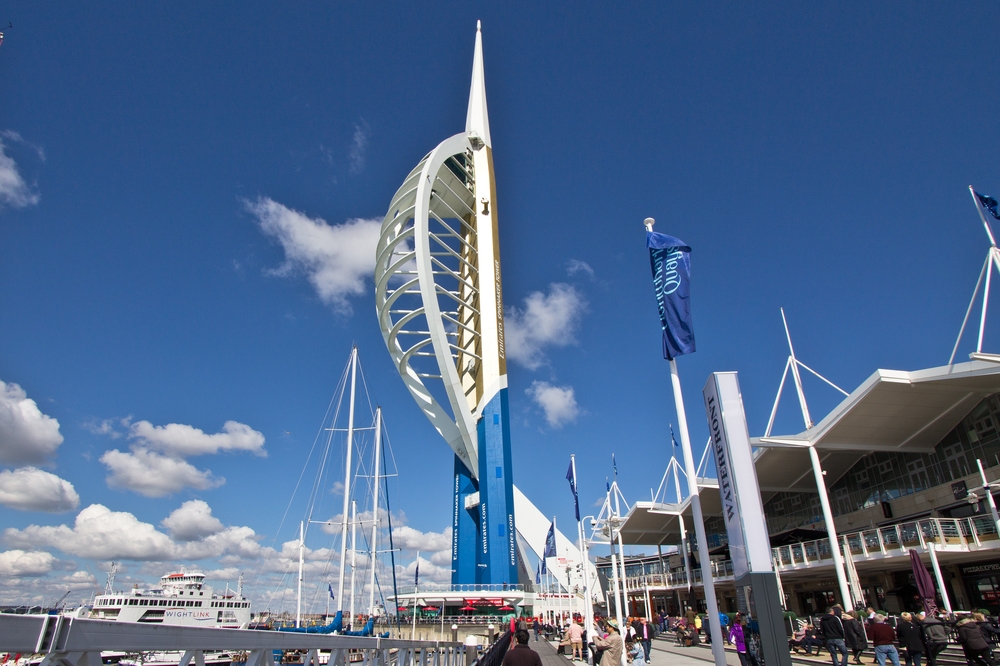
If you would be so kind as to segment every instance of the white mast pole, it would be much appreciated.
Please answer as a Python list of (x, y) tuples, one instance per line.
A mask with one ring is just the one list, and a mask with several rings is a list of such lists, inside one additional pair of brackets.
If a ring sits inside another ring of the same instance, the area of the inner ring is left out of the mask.
[[(561, 625), (563, 617), (562, 600), (558, 576), (554, 570), (550, 570), (550, 573), (555, 582), (555, 587), (557, 596), (557, 602), (559, 622), (557, 622), (556, 627), (561, 630)], [(556, 524), (556, 516), (553, 516), (552, 522), (553, 528), (553, 539), (556, 553), (555, 558), (556, 559), (555, 566), (558, 567), (558, 532)]]
[(303, 579), (304, 557), (304, 520), (300, 524), (299, 557), (298, 569), (297, 598), (296, 628), (301, 627), (302, 588)]
[[(829, 547), (834, 561), (836, 575), (845, 610), (853, 610), (853, 603), (849, 585), (845, 573), (845, 564), (831, 509), (824, 475), (818, 455), (814, 445), (809, 445), (809, 454), (828, 536)], [(803, 389), (797, 361), (795, 355), (785, 314), (781, 307), (782, 318), (790, 353), (789, 360), (806, 430), (813, 426)]]
[(337, 603), (339, 611), (343, 611), (346, 559), (347, 536), (348, 526), (348, 511), (350, 506), (352, 461), (356, 388), (357, 346), (353, 346), (351, 356), (351, 383), (347, 445), (345, 468), (344, 497), (342, 513), (340, 572), (339, 578)]
[(413, 603), (411, 607), (412, 617), (411, 640), (415, 640), (416, 618), (418, 594), (419, 580), (418, 576), (419, 566), (419, 560), (420, 554), (417, 550), (416, 557), (415, 582), (413, 601)]
[(356, 559), (357, 547), (356, 543), (357, 529), (356, 501), (351, 500), (351, 575), (350, 618), (349, 627), (353, 625), (355, 615), (356, 583)]
[(381, 436), (381, 407), (376, 408), (376, 420), (374, 476), (375, 482), (373, 494), (373, 520), (371, 544), (369, 611), (370, 616), (374, 616), (375, 610), (376, 567), (377, 557), (377, 541), (379, 525), (379, 506), (380, 472)]
[[(630, 610), (628, 600), (628, 590), (626, 573), (624, 548), (621, 536), (620, 529), (617, 533), (617, 539), (619, 547), (620, 556), (619, 563), (621, 570), (623, 615), (628, 616), (627, 610)], [(612, 484), (612, 489), (615, 505), (615, 512), (616, 520), (620, 522), (620, 512), (619, 489), (617, 485), (617, 477)]]

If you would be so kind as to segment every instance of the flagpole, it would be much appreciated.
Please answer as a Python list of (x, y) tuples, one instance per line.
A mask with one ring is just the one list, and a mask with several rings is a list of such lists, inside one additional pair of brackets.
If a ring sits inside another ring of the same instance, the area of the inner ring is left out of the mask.
[(702, 576), (712, 642), (712, 651), (716, 666), (726, 666), (726, 662), (717, 601), (715, 592), (703, 515), (700, 500), (700, 489), (697, 479), (697, 472), (694, 464), (680, 380), (675, 359), (670, 359), (669, 363), (673, 392), (688, 485)]
[(589, 564), (589, 557), (586, 544), (585, 532), (579, 513), (578, 492), (577, 475), (575, 461), (575, 455), (571, 454), (571, 465), (573, 474), (574, 496), (576, 514), (578, 526), (578, 534), (580, 542), (580, 549), (582, 561), (581, 565), (581, 569), (584, 579), (584, 614), (585, 626), (589, 632), (593, 622), (593, 617), (592, 598), (590, 593)]
[(624, 631), (621, 599), (619, 593), (619, 580), (618, 565), (616, 559), (615, 536), (615, 532), (617, 521), (617, 514), (612, 519), (611, 490), (610, 486), (608, 486), (606, 505), (607, 505), (609, 518), (608, 523), (610, 527), (609, 536), (609, 543), (611, 554), (615, 600), (615, 611), (619, 636), (622, 643), (621, 666), (626, 666), (627, 662), (627, 657), (625, 648)]
[(992, 247), (996, 247), (996, 243), (990, 227), (985, 217), (982, 212), (982, 205), (977, 196), (971, 184), (969, 187), (970, 194), (973, 199), (978, 213), (990, 240)]

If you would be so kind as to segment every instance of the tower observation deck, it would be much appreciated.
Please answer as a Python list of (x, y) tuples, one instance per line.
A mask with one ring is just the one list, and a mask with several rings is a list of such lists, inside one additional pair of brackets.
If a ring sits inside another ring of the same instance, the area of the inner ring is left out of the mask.
[(496, 193), (483, 67), (482, 36), (477, 25), (473, 71), (465, 131), (445, 139), (417, 164), (394, 195), (380, 229), (375, 275), (377, 312), (384, 340), (403, 381), (424, 413), (454, 452), (452, 579), (453, 584), (513, 584), (519, 582), (519, 560), (513, 488)]

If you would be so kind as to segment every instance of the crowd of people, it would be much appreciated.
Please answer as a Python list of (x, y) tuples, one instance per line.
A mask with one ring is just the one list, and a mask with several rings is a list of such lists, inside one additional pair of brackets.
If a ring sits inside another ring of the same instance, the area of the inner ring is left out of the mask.
[(991, 652), (1000, 634), (1000, 628), (979, 612), (959, 619), (944, 613), (932, 614), (903, 612), (894, 628), (886, 620), (886, 616), (869, 607), (866, 611), (844, 611), (841, 606), (835, 605), (815, 624), (805, 623), (789, 640), (789, 648), (797, 653), (818, 654), (824, 646), (830, 654), (833, 666), (847, 666), (850, 653), (853, 665), (862, 665), (861, 655), (871, 647), (874, 653), (873, 664), (899, 666), (902, 658), (906, 666), (921, 666), (925, 657), (929, 666), (937, 666), (937, 658), (947, 647), (952, 634), (961, 646), (968, 666), (996, 666)]

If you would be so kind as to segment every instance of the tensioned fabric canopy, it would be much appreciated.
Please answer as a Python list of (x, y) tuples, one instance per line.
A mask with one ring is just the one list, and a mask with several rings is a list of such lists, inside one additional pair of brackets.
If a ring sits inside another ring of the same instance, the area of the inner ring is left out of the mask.
[[(825, 417), (810, 429), (795, 435), (752, 438), (757, 478), (765, 502), (778, 492), (817, 492), (808, 447), (816, 447), (828, 486), (837, 481), (862, 457), (876, 451), (928, 453), (984, 399), (1000, 391), (1000, 358), (977, 353), (973, 361), (911, 372), (878, 369)], [(683, 515), (688, 531), (693, 525), (689, 498), (678, 504), (637, 501), (625, 517), (621, 529), (623, 543), (630, 545), (662, 545), (680, 543), (680, 523), (678, 516)], [(717, 479), (699, 479), (704, 516), (721, 516)]]

